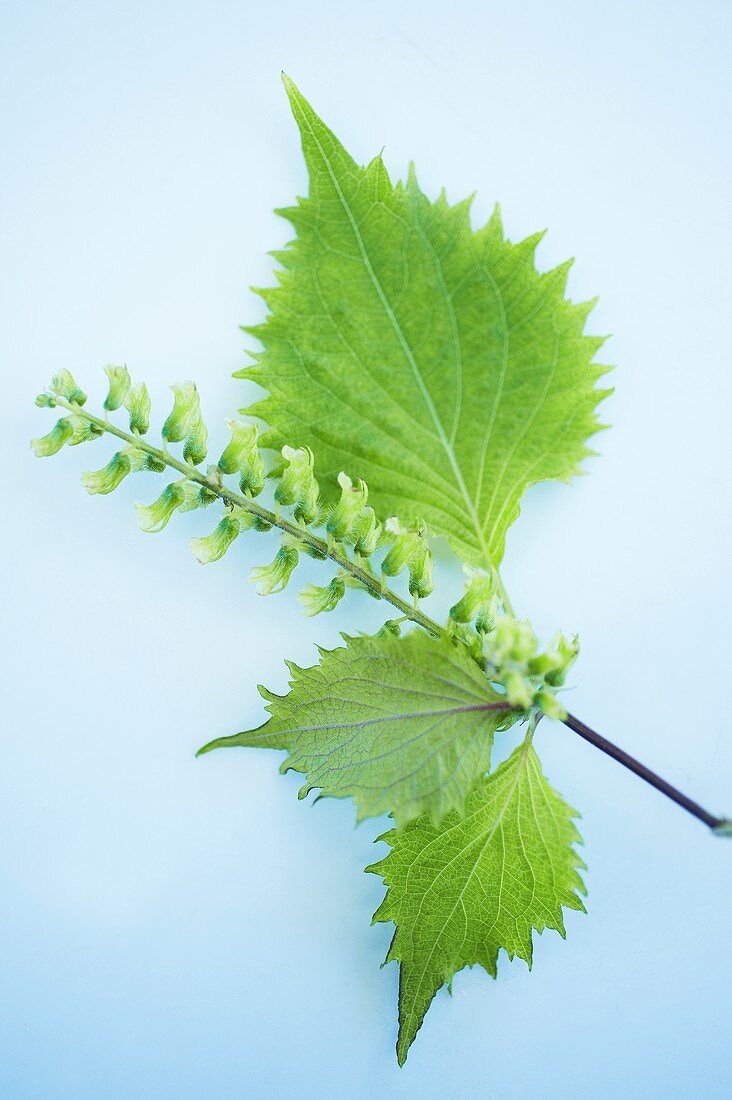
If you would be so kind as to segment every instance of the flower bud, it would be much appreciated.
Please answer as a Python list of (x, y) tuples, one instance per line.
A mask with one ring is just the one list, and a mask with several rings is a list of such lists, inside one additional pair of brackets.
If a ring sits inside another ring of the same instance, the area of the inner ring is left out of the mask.
[(425, 544), (417, 550), (410, 563), (409, 570), (409, 593), (417, 599), (425, 598), (431, 594), (434, 589), (434, 559), (430, 549)]
[(470, 654), (475, 661), (482, 665), (484, 659), (483, 644), (480, 637), (471, 627), (461, 624), (453, 624), (451, 633), (453, 637), (457, 638), (462, 644), (466, 646)]
[(129, 455), (118, 451), (102, 469), (91, 472), (87, 472), (82, 475), (82, 485), (92, 495), (98, 494), (105, 495), (115, 490), (131, 470), (131, 461)]
[(570, 670), (576, 660), (579, 653), (579, 639), (576, 634), (570, 639), (565, 638), (562, 634), (558, 634), (554, 643), (553, 652), (556, 656), (556, 666), (545, 674), (546, 684), (555, 687), (563, 685)]
[(319, 587), (312, 584), (307, 585), (298, 595), (298, 599), (302, 606), (305, 615), (311, 617), (320, 613), (334, 610), (338, 603), (342, 598), (345, 592), (345, 584), (343, 578), (336, 576), (326, 587)]
[(490, 575), (465, 564), (463, 571), (468, 579), (463, 596), (450, 610), (449, 615), (454, 622), (467, 623), (476, 620), (476, 629), (482, 633), (486, 633), (494, 628), (497, 603), (493, 579)]
[(163, 472), (166, 468), (165, 464), (147, 452), (137, 448), (129, 447), (126, 452), (130, 459), (131, 467), (131, 472), (151, 471), (154, 472)]
[(206, 459), (208, 434), (207, 427), (200, 417), (188, 435), (185, 442), (183, 454), (184, 460), (194, 465), (198, 465)]
[(250, 581), (255, 584), (257, 592), (261, 595), (266, 595), (283, 590), (289, 581), (291, 575), (298, 563), (299, 557), (297, 549), (292, 545), (282, 545), (278, 551), (272, 563), (264, 567), (255, 567), (251, 572)]
[(87, 399), (87, 395), (78, 386), (70, 372), (66, 369), (62, 369), (53, 376), (49, 387), (52, 392), (73, 404), (83, 406)]
[(496, 665), (509, 661), (519, 664), (528, 664), (529, 660), (535, 655), (537, 646), (537, 639), (529, 623), (525, 621), (520, 621), (506, 615), (497, 617), (494, 629), (489, 636), (489, 644), (491, 659)]
[(130, 431), (139, 435), (145, 435), (149, 428), (150, 421), (151, 401), (146, 384), (144, 382), (130, 388), (125, 404), (130, 416)]
[(56, 401), (50, 394), (42, 393), (35, 398), (35, 405), (40, 408), (56, 408)]
[(256, 497), (263, 489), (265, 480), (264, 461), (258, 447), (258, 431), (256, 425), (227, 420), (227, 425), (233, 436), (219, 459), (218, 466), (224, 474), (240, 473), (240, 484), (242, 491)]
[(254, 514), (253, 519), (253, 529), (258, 532), (262, 532), (266, 533), (272, 529), (272, 524), (262, 517)]
[(31, 440), (31, 447), (37, 457), (47, 457), (57, 453), (63, 445), (69, 442), (73, 435), (73, 426), (69, 417), (64, 417), (57, 421), (52, 430), (44, 436)]
[(417, 547), (419, 536), (414, 532), (403, 528), (396, 517), (390, 517), (385, 523), (385, 533), (394, 540), (392, 545), (381, 564), (381, 571), (384, 575), (391, 576), (398, 575), (408, 564)]
[(199, 563), (206, 564), (220, 559), (239, 535), (241, 530), (241, 526), (238, 518), (231, 516), (225, 516), (210, 535), (191, 539), (190, 546), (194, 556)]
[(180, 482), (168, 484), (157, 500), (150, 505), (136, 504), (139, 525), (144, 532), (154, 533), (162, 530), (168, 523), (173, 513), (184, 500), (184, 491)]
[(174, 395), (174, 405), (162, 428), (162, 435), (165, 440), (171, 443), (181, 442), (193, 429), (201, 418), (199, 396), (194, 382), (189, 381), (179, 384), (175, 384), (170, 387)]
[(517, 669), (510, 669), (503, 678), (507, 700), (512, 706), (527, 709), (531, 707), (534, 696), (534, 689), (528, 680)]
[(354, 589), (361, 592), (378, 601), (382, 599), (382, 594), (378, 587), (372, 584), (368, 584), (357, 577), (347, 573), (341, 573), (344, 583), (347, 588)]
[(377, 632), (375, 636), (380, 638), (394, 636), (399, 637), (401, 634), (401, 627), (400, 620), (396, 619), (391, 620), (387, 620)]
[(303, 523), (312, 523), (318, 515), (319, 487), (313, 473), (313, 455), (311, 450), (306, 447), (295, 449), (284, 445), (281, 454), (287, 463), (274, 494), (276, 501), (282, 505), (295, 505), (295, 517)]
[(561, 721), (567, 717), (566, 710), (556, 697), (550, 691), (540, 690), (535, 696), (534, 703), (548, 718)]
[(178, 511), (183, 512), (187, 512), (207, 507), (216, 496), (205, 487), (196, 482), (187, 480), (180, 483), (183, 494), (183, 498), (178, 507)]
[(232, 437), (219, 458), (218, 465), (223, 474), (233, 474), (237, 472), (245, 465), (251, 464), (252, 460), (258, 452), (258, 444), (257, 439), (258, 433), (256, 425), (227, 419), (226, 424), (231, 433)]
[(326, 530), (337, 542), (352, 542), (357, 528), (359, 517), (367, 501), (368, 495), (368, 489), (364, 481), (360, 479), (356, 485), (346, 473), (342, 472), (338, 475), (338, 482), (341, 489), (340, 501), (332, 507), (326, 526)]
[(327, 553), (312, 545), (306, 542), (298, 540), (296, 546), (299, 551), (316, 560), (325, 560), (327, 557)]
[(295, 503), (293, 513), (294, 519), (306, 526), (310, 525), (316, 522), (321, 514), (321, 507), (318, 482), (313, 477), (306, 490), (298, 499)]
[(72, 431), (71, 437), (69, 440), (69, 446), (76, 446), (94, 440), (104, 434), (103, 429), (98, 427), (83, 416), (73, 415), (68, 418), (71, 425)]
[(378, 547), (382, 531), (382, 526), (376, 518), (373, 508), (367, 507), (363, 509), (354, 531), (354, 552), (364, 558), (370, 557)]
[(126, 403), (130, 392), (131, 384), (130, 376), (126, 366), (107, 365), (104, 369), (109, 381), (109, 387), (107, 396), (104, 402), (104, 408), (108, 411), (116, 411)]

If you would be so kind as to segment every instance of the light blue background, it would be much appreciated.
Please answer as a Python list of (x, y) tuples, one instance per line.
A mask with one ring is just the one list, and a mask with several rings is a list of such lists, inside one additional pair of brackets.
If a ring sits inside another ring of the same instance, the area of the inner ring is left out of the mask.
[[(583, 643), (572, 708), (716, 811), (732, 811), (732, 738), (729, 727), (730, 516), (730, 6), (727, 2), (523, 3), (37, 3), (3, 4), (2, 351), (4, 428), (2, 855), (0, 1094), (10, 1100), (189, 1100), (273, 1097), (434, 1098), (729, 1097), (731, 848), (698, 824), (563, 728), (547, 724), (539, 739), (548, 775), (584, 815), (590, 916), (569, 915), (567, 943), (549, 933), (537, 941), (534, 972), (504, 962), (497, 984), (476, 969), (458, 976), (452, 1001), (441, 992), (402, 1072), (394, 1061), (397, 968), (380, 969), (390, 929), (368, 925), (382, 888), (360, 869), (375, 858), (380, 821), (355, 829), (349, 803), (297, 804), (297, 777), (279, 778), (275, 754), (244, 752), (192, 759), (201, 742), (260, 720), (256, 682), (285, 686), (284, 655), (306, 663), (345, 626), (375, 626), (379, 608), (353, 595), (345, 610), (313, 622), (301, 619), (292, 594), (262, 602), (244, 577), (274, 551), (263, 535), (208, 570), (196, 567), (185, 546), (201, 518), (182, 518), (156, 539), (138, 533), (131, 502), (154, 486), (126, 485), (112, 499), (89, 499), (77, 479), (96, 459), (82, 448), (40, 464), (26, 446), (51, 420), (31, 403), (54, 369), (67, 366), (100, 399), (103, 363), (121, 361), (149, 382), (160, 413), (170, 381), (196, 378), (215, 439), (246, 393), (229, 375), (245, 361), (239, 323), (255, 323), (263, 305), (246, 286), (272, 282), (270, 250), (288, 239), (288, 227), (270, 213), (305, 188), (304, 170), (278, 73), (285, 67), (360, 160), (382, 148), (395, 175), (414, 157), (424, 189), (458, 198), (477, 187), (476, 222), (500, 199), (511, 237), (550, 226), (539, 256), (543, 268), (577, 254), (569, 289), (578, 300), (601, 294), (591, 330), (614, 333), (604, 356), (618, 364), (599, 457), (572, 489), (551, 485), (533, 490), (509, 541), (505, 576), (517, 604), (543, 630), (578, 629)], [(441, 563), (442, 607), (461, 588), (458, 572)]]

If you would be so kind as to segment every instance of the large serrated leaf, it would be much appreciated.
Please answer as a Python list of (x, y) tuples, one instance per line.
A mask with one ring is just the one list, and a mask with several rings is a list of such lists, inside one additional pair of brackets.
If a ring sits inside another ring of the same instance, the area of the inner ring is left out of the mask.
[(265, 346), (255, 365), (240, 373), (258, 381), (270, 394), (248, 410), (271, 425), (263, 440), (277, 449), (285, 443), (309, 445), (316, 454), (319, 476), (327, 490), (342, 469), (367, 479), (376, 511), (426, 521), (435, 533), (447, 536), (456, 552), (473, 564), (496, 565), (502, 557), (506, 531), (517, 516), (526, 487), (547, 478), (569, 479), (589, 452), (586, 441), (599, 427), (594, 409), (606, 392), (594, 387), (604, 368), (591, 362), (603, 340), (582, 334), (592, 303), (574, 305), (563, 297), (569, 263), (541, 275), (534, 269), (534, 253), (540, 234), (515, 245), (504, 239), (498, 211), (483, 230), (471, 230), (468, 201), (450, 207), (443, 194), (432, 204), (421, 191), (412, 170), (406, 184), (392, 184), (380, 156), (360, 168), (288, 79), (284, 80), (300, 133), (310, 180), (310, 195), (282, 213), (296, 227), (297, 239), (277, 256), (282, 265), (279, 287), (261, 292), (271, 309), (266, 323), (251, 330)]

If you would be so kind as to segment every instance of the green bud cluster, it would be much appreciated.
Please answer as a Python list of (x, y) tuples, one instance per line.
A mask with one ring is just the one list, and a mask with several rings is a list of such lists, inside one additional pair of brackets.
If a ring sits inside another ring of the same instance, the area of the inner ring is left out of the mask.
[(564, 685), (568, 673), (579, 653), (579, 643), (576, 635), (570, 639), (558, 632), (547, 650), (540, 652), (536, 636), (529, 622), (502, 614), (497, 617), (492, 628), (481, 635), (482, 661), (492, 679), (504, 687), (507, 699), (513, 706), (528, 710), (533, 708), (551, 718), (560, 719), (566, 717), (566, 711), (557, 698), (556, 691)]
[(539, 652), (537, 638), (530, 624), (505, 613), (492, 575), (465, 564), (463, 570), (467, 578), (463, 596), (450, 609), (448, 627), (452, 635), (466, 645), (474, 659), (485, 668), (492, 680), (502, 687), (511, 705), (526, 710), (534, 709), (559, 720), (567, 715), (556, 696), (556, 691), (564, 684), (568, 673), (578, 654), (579, 646), (577, 638), (568, 639), (559, 633), (545, 652)]

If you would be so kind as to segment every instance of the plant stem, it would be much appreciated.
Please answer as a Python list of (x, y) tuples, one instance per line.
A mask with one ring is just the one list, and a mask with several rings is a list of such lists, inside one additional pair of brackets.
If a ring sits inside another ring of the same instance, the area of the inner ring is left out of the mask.
[[(224, 502), (246, 511), (313, 549), (320, 556), (331, 560), (362, 585), (374, 596), (385, 600), (398, 610), (403, 618), (416, 624), (435, 637), (447, 636), (445, 628), (390, 588), (382, 584), (382, 579), (348, 557), (346, 553), (330, 540), (321, 539), (305, 528), (258, 504), (254, 500), (221, 485), (194, 466), (149, 443), (141, 437), (125, 431), (54, 394), (56, 404), (65, 408), (74, 415), (82, 417), (101, 431), (115, 436), (130, 446), (147, 453), (159, 462), (180, 473), (187, 479), (208, 489)], [(634, 773), (713, 830), (725, 835), (732, 835), (732, 821), (712, 814), (633, 757), (572, 715), (568, 714), (562, 721), (568, 728)], [(514, 614), (502, 579), (497, 569), (491, 566), (506, 613)]]
[(706, 810), (697, 803), (629, 754), (592, 729), (572, 714), (568, 714), (563, 723), (585, 740), (621, 764), (713, 830), (721, 830), (727, 823), (726, 819), (717, 816)]

